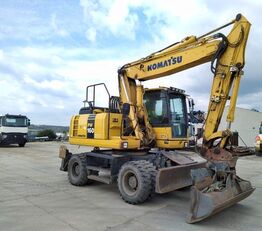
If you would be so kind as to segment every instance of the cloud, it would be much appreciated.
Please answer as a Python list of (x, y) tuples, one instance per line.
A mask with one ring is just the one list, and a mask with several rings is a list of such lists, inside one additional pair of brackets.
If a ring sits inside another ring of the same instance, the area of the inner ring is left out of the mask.
[[(259, 92), (255, 92), (242, 95), (240, 95), (238, 102), (238, 106), (243, 108), (250, 109), (256, 109), (260, 111), (262, 111), (262, 104), (257, 102), (262, 99), (262, 93), (261, 91)], [(258, 101), (256, 100), (253, 99), (258, 99)]]
[(138, 17), (136, 13), (130, 9), (136, 6), (136, 1), (119, 0), (111, 1), (107, 1), (101, 0), (103, 1), (87, 0), (80, 0), (80, 4), (83, 8), (83, 10), (85, 21), (88, 27), (87, 32), (86, 30), (87, 39), (93, 42), (96, 35), (107, 32), (111, 33), (114, 36), (121, 36), (127, 39), (131, 39), (131, 40), (135, 39), (136, 27), (138, 23)]
[(0, 49), (0, 60), (1, 62), (4, 58), (4, 54), (3, 50)]
[(50, 21), (51, 26), (56, 34), (62, 37), (64, 37), (68, 36), (68, 32), (64, 29), (60, 28), (60, 27), (57, 22), (57, 16), (56, 14), (52, 14), (51, 17), (51, 23)]
[[(160, 38), (168, 41), (171, 39), (172, 43), (174, 38), (180, 38), (184, 33), (185, 29), (191, 29), (198, 25), (199, 29), (205, 27), (203, 24), (208, 20), (210, 21), (211, 16), (205, 3), (192, 0), (187, 1), (169, 0), (165, 1), (165, 3), (155, 0), (139, 0), (135, 1), (131, 0), (114, 0), (110, 1), (98, 0), (80, 0), (80, 4), (83, 9), (84, 16), (87, 27), (87, 35), (92, 31), (92, 35), (96, 34), (96, 36), (100, 34), (107, 35), (108, 32), (113, 36), (118, 38), (121, 37), (127, 40), (134, 40), (142, 30), (153, 34), (152, 36), (156, 39)], [(89, 36), (87, 40), (94, 41), (93, 36)], [(200, 22), (202, 25), (196, 24)]]
[(88, 28), (90, 29), (87, 29), (86, 33), (86, 37), (89, 41), (94, 42), (95, 42), (96, 38), (96, 33), (97, 35), (96, 29), (92, 28)]
[[(241, 12), (250, 19), (252, 26), (246, 51), (246, 66), (239, 93), (238, 104), (244, 107), (253, 107), (261, 110), (261, 92), (262, 78), (260, 78), (260, 68), (262, 48), (258, 42), (262, 36), (262, 30), (260, 26), (262, 19), (260, 10), (262, 5), (260, 1), (228, 1), (222, 0), (219, 4), (208, 1), (185, 1), (169, 0), (162, 2), (158, 0), (115, 0), (111, 1), (103, 0), (80, 0), (79, 5), (74, 4), (64, 1), (59, 4), (55, 2), (44, 3), (40, 2), (23, 3), (13, 0), (2, 2), (0, 10), (0, 44), (0, 79), (1, 89), (0, 96), (2, 100), (1, 109), (4, 113), (24, 113), (29, 115), (34, 123), (43, 124), (41, 123), (68, 125), (71, 115), (77, 113), (85, 96), (85, 89), (87, 85), (101, 82), (106, 82), (111, 95), (118, 95), (117, 69), (126, 63), (136, 60), (180, 40), (189, 35), (200, 35), (221, 25), (233, 19), (237, 13)], [(194, 98), (198, 109), (206, 110), (213, 76), (207, 64), (170, 76), (155, 80), (145, 82), (145, 87), (172, 86), (184, 89)], [(99, 99), (105, 99), (105, 97), (102, 92)]]
[[(78, 112), (85, 97), (85, 89), (87, 85), (100, 82), (105, 82), (113, 95), (117, 95), (117, 70), (121, 63), (119, 60), (109, 60), (89, 61), (85, 58), (80, 60), (86, 53), (90, 53), (90, 49), (83, 49), (75, 48), (70, 50), (60, 47), (47, 47), (36, 46), (32, 47), (15, 47), (6, 49), (0, 53), (4, 54), (4, 60), (0, 64), (1, 85), (2, 89), (0, 95), (2, 100), (1, 109), (3, 112), (16, 114), (23, 113), (28, 115), (32, 119), (32, 123), (40, 123), (68, 125), (70, 116)], [(96, 52), (99, 56), (104, 54), (112, 52), (104, 50)], [(47, 115), (55, 113), (54, 117)], [(94, 51), (92, 55), (97, 55)], [(54, 119), (59, 117), (59, 120)]]
[(56, 80), (46, 81), (48, 80), (39, 81), (41, 82), (36, 81), (28, 76), (25, 76), (27, 77), (23, 77), (25, 78), (23, 79), (26, 84), (30, 84), (34, 87), (38, 88), (39, 89), (48, 89), (57, 90), (55, 91), (63, 89), (65, 87), (65, 83), (61, 81)]

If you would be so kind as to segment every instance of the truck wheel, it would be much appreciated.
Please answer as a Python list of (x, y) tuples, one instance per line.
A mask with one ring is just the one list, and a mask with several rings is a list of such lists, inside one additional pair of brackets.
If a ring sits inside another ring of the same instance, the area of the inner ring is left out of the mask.
[(131, 161), (124, 164), (121, 168), (118, 175), (118, 188), (122, 199), (128, 203), (133, 204), (138, 204), (143, 202), (147, 200), (150, 196), (154, 190), (153, 183), (153, 179), (155, 171), (153, 164), (144, 160), (139, 161)]
[(24, 143), (19, 143), (19, 145), (18, 143), (19, 147), (24, 147), (26, 143), (25, 141)]
[(81, 186), (85, 185), (89, 183), (89, 181), (87, 177), (86, 161), (86, 157), (87, 156), (79, 154), (81, 155), (72, 155), (72, 156), (69, 161), (68, 168), (68, 176), (69, 182), (73, 185), (77, 186)]

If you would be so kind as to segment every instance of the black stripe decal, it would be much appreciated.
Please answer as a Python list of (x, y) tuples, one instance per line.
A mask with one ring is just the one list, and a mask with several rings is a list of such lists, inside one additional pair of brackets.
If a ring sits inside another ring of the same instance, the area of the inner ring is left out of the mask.
[(92, 139), (94, 139), (95, 121), (96, 114), (95, 116), (95, 114), (91, 114), (88, 116), (87, 127), (87, 138)]

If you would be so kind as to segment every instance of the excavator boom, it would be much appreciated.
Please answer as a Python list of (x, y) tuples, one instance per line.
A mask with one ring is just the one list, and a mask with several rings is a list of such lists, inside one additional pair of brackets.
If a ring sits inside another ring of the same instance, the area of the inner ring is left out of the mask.
[[(206, 119), (204, 137), (205, 145), (211, 147), (214, 140), (222, 137), (221, 147), (225, 146), (227, 140), (230, 135), (229, 131), (221, 131), (217, 131), (227, 100), (230, 100), (230, 104), (227, 119), (230, 124), (234, 119), (234, 114), (240, 81), (241, 76), (243, 73), (245, 50), (251, 24), (248, 21), (243, 15), (238, 14), (235, 19), (228, 23), (199, 37), (194, 36), (190, 36), (157, 52), (151, 54), (146, 57), (127, 64), (120, 68), (119, 73), (120, 96), (123, 103), (127, 103), (131, 104), (131, 111), (129, 115), (134, 124), (137, 137), (141, 139), (147, 139), (141, 135), (135, 107), (137, 107), (139, 101), (142, 101), (141, 94), (138, 94), (136, 81), (144, 81), (158, 78), (173, 74), (202, 64), (207, 62), (211, 62), (211, 70), (214, 75), (212, 85), (208, 110), (208, 114)], [(228, 36), (216, 32), (232, 24), (233, 26)], [(143, 136), (154, 136), (151, 134), (147, 133)], [(232, 88), (232, 93), (230, 97), (228, 96)], [(145, 115), (144, 120), (148, 120)], [(224, 134), (228, 132), (228, 136)]]

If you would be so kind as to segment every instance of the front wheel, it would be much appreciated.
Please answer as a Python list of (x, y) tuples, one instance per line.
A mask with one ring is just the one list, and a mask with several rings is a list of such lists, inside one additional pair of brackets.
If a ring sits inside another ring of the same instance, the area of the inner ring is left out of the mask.
[(153, 178), (155, 171), (153, 164), (144, 160), (139, 161), (131, 161), (124, 164), (121, 168), (118, 175), (118, 188), (122, 199), (128, 203), (133, 204), (138, 204), (143, 202), (147, 200), (150, 196), (154, 190)]
[(27, 142), (25, 142), (17, 144), (20, 146), (18, 147), (24, 147), (26, 143)]
[(68, 166), (68, 176), (69, 182), (73, 185), (78, 186), (82, 186), (92, 182), (87, 177), (86, 160), (86, 156), (81, 154), (77, 155), (72, 155), (72, 156), (69, 161)]

